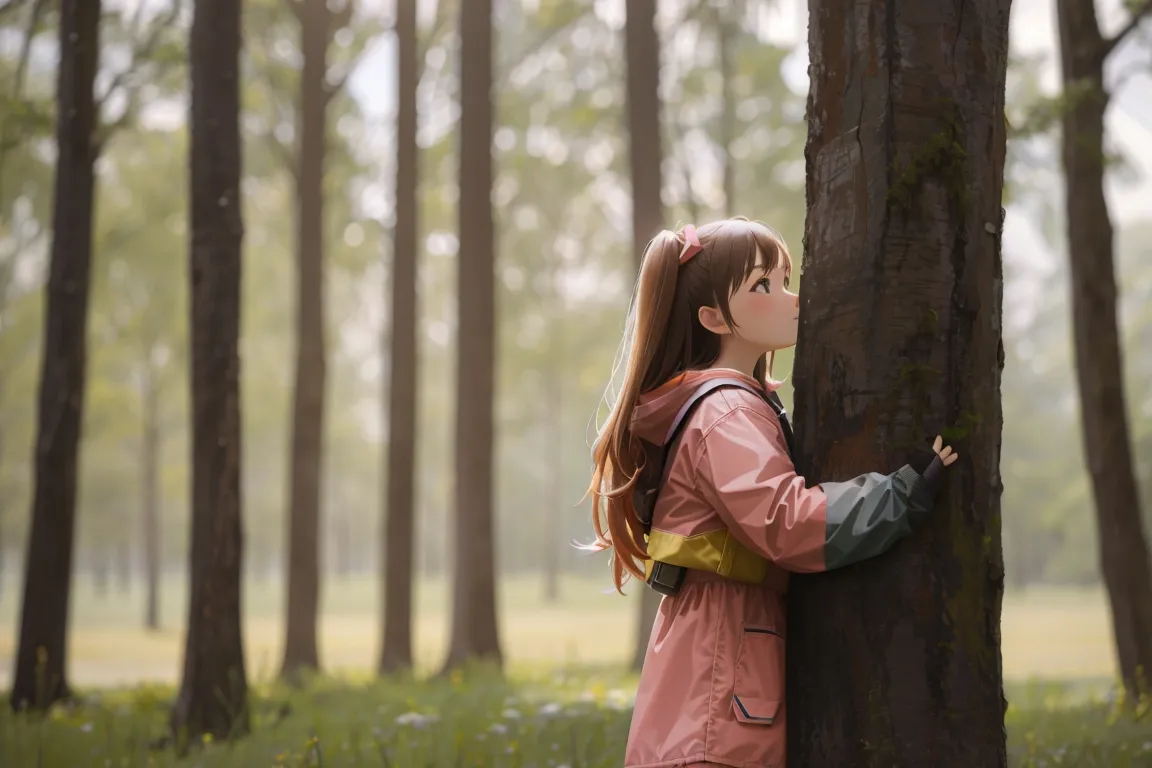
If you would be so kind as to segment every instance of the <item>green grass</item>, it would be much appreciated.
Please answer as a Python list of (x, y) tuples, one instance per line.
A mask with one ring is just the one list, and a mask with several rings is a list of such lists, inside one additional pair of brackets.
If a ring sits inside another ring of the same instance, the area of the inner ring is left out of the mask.
[[(378, 649), (377, 590), (373, 579), (325, 580), (320, 636), (322, 662), (329, 675), (302, 691), (288, 691), (272, 683), (280, 652), (283, 597), (277, 583), (247, 583), (244, 596), (246, 654), (253, 691), (254, 733), (233, 744), (207, 743), (181, 762), (169, 751), (148, 748), (163, 734), (180, 664), (185, 591), (180, 579), (166, 581), (162, 597), (164, 629), (156, 634), (141, 630), (143, 591), (99, 596), (83, 578), (74, 585), (69, 671), (85, 702), (74, 709), (57, 708), (45, 719), (35, 720), (0, 707), (0, 767), (43, 768), (82, 766), (270, 766), (279, 765), (423, 767), (434, 766), (619, 767), (636, 679), (619, 673), (634, 641), (636, 595), (606, 594), (608, 579), (565, 579), (559, 603), (546, 603), (539, 578), (504, 578), (499, 599), (502, 641), (512, 681), (369, 681)], [(1004, 669), (1010, 705), (1007, 721), (1012, 765), (1033, 768), (1056, 766), (1152, 766), (1152, 717), (1119, 716), (1101, 700), (1115, 671), (1106, 602), (1099, 591), (1045, 589), (1006, 597), (1002, 623)], [(443, 582), (425, 582), (418, 585), (416, 635), (418, 674), (434, 672), (443, 656), (448, 629), (448, 592)], [(0, 603), (0, 691), (8, 685), (15, 642), (16, 600)]]
[[(155, 686), (90, 695), (84, 704), (72, 708), (56, 707), (47, 717), (35, 719), (0, 708), (0, 765), (52, 768), (73, 766), (248, 768), (263, 766), (379, 766), (383, 768), (420, 768), (474, 766), (501, 768), (556, 767), (619, 768), (627, 733), (634, 679), (605, 670), (559, 669), (550, 674), (522, 675), (507, 683), (485, 675), (426, 681), (354, 681), (318, 680), (302, 691), (263, 686), (252, 694), (253, 734), (232, 743), (204, 741), (182, 760), (170, 749), (152, 748), (164, 732), (172, 689)], [(1027, 708), (1011, 705), (1007, 719), (1011, 765), (1026, 768), (1057, 766), (1128, 768), (1152, 765), (1152, 721), (1139, 714), (1121, 716), (1102, 703), (1068, 704), (1057, 687), (1019, 692), (1045, 704)]]

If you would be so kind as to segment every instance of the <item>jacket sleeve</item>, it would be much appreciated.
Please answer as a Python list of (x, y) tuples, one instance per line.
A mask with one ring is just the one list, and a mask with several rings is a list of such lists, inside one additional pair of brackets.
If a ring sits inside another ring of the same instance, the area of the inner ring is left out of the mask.
[(795, 470), (778, 427), (768, 416), (747, 408), (738, 408), (725, 415), (703, 436), (703, 447), (697, 467), (697, 487), (726, 523), (732, 534), (743, 544), (788, 571), (815, 572), (837, 568), (881, 554), (911, 531), (913, 518), (929, 512), (933, 501), (920, 475), (908, 465), (889, 475), (869, 473), (845, 482), (828, 482), (809, 489)]

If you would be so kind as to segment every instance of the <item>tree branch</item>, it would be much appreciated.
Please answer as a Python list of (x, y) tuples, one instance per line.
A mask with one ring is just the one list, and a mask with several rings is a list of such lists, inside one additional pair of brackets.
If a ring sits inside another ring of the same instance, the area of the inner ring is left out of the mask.
[(289, 147), (275, 135), (274, 127), (265, 133), (264, 138), (271, 150), (281, 161), (291, 177), (298, 182), (298, 173), (297, 158), (293, 149)]
[(335, 32), (350, 25), (354, 13), (355, 3), (353, 0), (346, 0), (343, 6), (336, 12), (330, 12), (330, 21), (329, 25), (330, 39), (335, 37)]
[[(97, 100), (101, 115), (109, 99), (121, 89), (125, 92), (126, 103), (123, 112), (114, 122), (100, 125), (96, 137), (96, 151), (98, 155), (102, 152), (108, 141), (117, 131), (127, 126), (137, 112), (140, 84), (128, 85), (129, 78), (140, 69), (141, 64), (152, 57), (160, 43), (163, 33), (175, 23), (183, 8), (183, 0), (174, 0), (173, 5), (167, 13), (157, 16), (152, 22), (145, 38), (141, 45), (133, 47), (128, 65), (115, 75), (104, 94)], [(138, 7), (131, 24), (134, 36), (143, 23), (142, 14), (146, 3), (141, 3)]]
[(301, 0), (283, 0), (285, 5), (302, 26), (305, 22), (303, 8)]
[[(36, 28), (47, 4), (47, 0), (36, 0), (26, 24), (25, 34), (21, 43), (21, 47), (14, 80), (13, 93), (15, 98), (20, 98), (25, 82), (25, 76), (30, 57), (30, 48), (36, 33)], [(24, 0), (10, 0), (10, 3), (22, 3)]]
[(697, 223), (700, 216), (700, 207), (693, 188), (693, 177), (691, 165), (684, 157), (685, 132), (679, 129), (678, 123), (674, 120), (671, 129), (673, 144), (671, 148), (673, 157), (680, 169), (685, 187), (685, 197), (684, 202), (692, 223)]
[(25, 4), (26, 0), (5, 0), (4, 2), (0, 2), (0, 18), (8, 14), (9, 12), (17, 10)]
[(326, 107), (344, 88), (350, 76), (355, 70), (363, 56), (363, 51), (348, 63), (341, 74), (334, 83), (329, 84), (325, 83), (324, 94), (324, 103)]
[[(47, 0), (35, 0), (27, 22), (14, 75), (11, 98), (13, 102), (21, 101), (23, 95), (32, 42), (36, 32), (36, 28), (47, 4)], [(9, 121), (0, 117), (0, 182), (3, 178), (9, 151), (20, 145), (22, 133), (21, 126), (17, 126), (13, 136), (8, 136)], [(0, 8), (0, 16), (7, 11), (19, 8), (26, 0), (9, 0), (7, 4)]]
[(417, 60), (418, 64), (423, 62), (430, 47), (434, 41), (438, 39), (450, 21), (452, 14), (446, 11), (447, 0), (438, 0), (432, 26), (423, 42), (418, 40), (417, 49)]
[(1152, 0), (1146, 0), (1141, 4), (1133, 9), (1131, 18), (1125, 26), (1114, 37), (1104, 40), (1099, 58), (1105, 59), (1125, 38), (1136, 30), (1144, 19), (1152, 10)]
[(572, 15), (560, 23), (542, 32), (513, 58), (508, 59), (508, 66), (500, 66), (500, 70), (493, 85), (495, 90), (505, 86), (517, 64), (538, 53), (563, 33), (571, 28), (585, 16), (587, 9), (580, 6)]
[[(348, 79), (368, 50), (368, 46), (364, 45), (359, 53), (346, 63), (343, 71), (334, 83), (326, 84), (324, 91), (325, 96), (324, 103), (326, 107), (344, 88)], [(347, 0), (340, 10), (330, 15), (329, 24), (329, 46), (338, 31), (350, 26), (354, 13), (356, 3), (352, 0)]]

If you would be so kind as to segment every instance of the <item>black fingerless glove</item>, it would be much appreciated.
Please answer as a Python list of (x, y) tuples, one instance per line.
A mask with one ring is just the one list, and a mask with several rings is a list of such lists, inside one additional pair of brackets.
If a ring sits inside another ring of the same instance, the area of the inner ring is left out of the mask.
[(935, 451), (926, 448), (917, 450), (909, 460), (908, 465), (921, 475), (929, 492), (933, 497), (937, 496), (942, 480), (942, 470), (944, 466), (939, 456)]

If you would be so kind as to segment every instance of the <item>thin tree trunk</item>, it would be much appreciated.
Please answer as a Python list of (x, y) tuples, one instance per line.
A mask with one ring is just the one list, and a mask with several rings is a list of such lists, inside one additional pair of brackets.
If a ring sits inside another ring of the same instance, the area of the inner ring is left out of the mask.
[(192, 413), (192, 467), (190, 597), (181, 687), (172, 715), (172, 733), (181, 752), (207, 732), (219, 740), (249, 732), (248, 691), (242, 642), (241, 595), (243, 548), (241, 465), (240, 359), (238, 353), (243, 225), (240, 194), (242, 159), (239, 125), (240, 94), (241, 0), (198, 0), (195, 4), (190, 38), (191, 132), (190, 249), (190, 353)]
[(160, 454), (162, 449), (159, 419), (159, 390), (156, 372), (150, 359), (151, 353), (151, 347), (148, 352), (149, 359), (145, 360), (145, 376), (142, 394), (143, 421), (141, 448), (142, 506), (143, 516), (142, 525), (145, 571), (145, 628), (151, 631), (159, 631), (160, 625), (159, 591), (160, 587), (161, 537), (159, 483)]
[(100, 0), (61, 0), (59, 15), (59, 62), (57, 86), (57, 166), (55, 178), (52, 247), (44, 313), (44, 341), (40, 383), (34, 486), (19, 639), (11, 700), (14, 707), (44, 707), (69, 695), (66, 674), (67, 631), (73, 554), (79, 447), (83, 415), (86, 367), (86, 334), (92, 242), (95, 146), (93, 139), (99, 115), (93, 89), (99, 58)]
[(418, 305), (417, 301), (419, 157), (416, 95), (419, 76), (416, 0), (398, 0), (396, 22), (397, 48), (397, 150), (395, 185), (396, 219), (394, 234), (392, 281), (391, 356), (389, 395), (389, 442), (387, 464), (387, 497), (383, 547), (383, 641), (379, 670), (382, 675), (412, 667), (412, 638), (415, 541), (415, 475), (417, 396), (417, 337)]
[(461, 4), (461, 75), (460, 160), (458, 324), (455, 514), (452, 632), (445, 669), (454, 668), (473, 658), (502, 665), (497, 618), (493, 494), (495, 367), (495, 238), (491, 194), (493, 175), (491, 147), (493, 127), (492, 89), (493, 75), (493, 31), (492, 0), (469, 0)]
[(795, 577), (789, 590), (787, 677), (789, 764), (801, 766), (1006, 766), (999, 625), (1004, 581), (1000, 524), (1001, 371), (1003, 366), (1001, 225), (1005, 142), (1004, 106), (1010, 0), (974, 0), (961, 6), (905, 0), (849, 5), (828, 0), (810, 0), (810, 73), (805, 272), (795, 383), (799, 467), (810, 484), (896, 468), (943, 431), (960, 453), (932, 514), (914, 535), (884, 556), (830, 573)]
[(326, 114), (329, 99), (326, 89), (327, 55), (332, 19), (325, 0), (303, 0), (296, 6), (300, 19), (303, 62), (300, 83), (298, 165), (296, 172), (297, 190), (297, 349), (294, 394), (288, 537), (286, 636), (281, 678), (297, 682), (301, 672), (319, 668), (317, 637), (320, 584), (320, 512), (326, 359), (324, 326), (323, 183), (324, 177)]
[[(656, 29), (656, 0), (630, 0), (626, 6), (627, 14), (625, 29), (627, 76), (626, 84), (630, 166), (633, 204), (632, 217), (633, 251), (638, 269), (645, 247), (661, 228), (663, 219), (661, 162), (663, 158), (659, 88), (660, 44)], [(634, 671), (641, 667), (661, 596), (645, 586), (638, 611), (637, 641), (631, 665)]]
[(1117, 324), (1117, 289), (1114, 266), (1114, 233), (1105, 196), (1104, 120), (1109, 98), (1102, 79), (1109, 43), (1100, 35), (1094, 0), (1059, 0), (1057, 10), (1064, 92), (1067, 106), (1062, 112), (1062, 157), (1066, 180), (1066, 223), (1071, 272), (1071, 296), (1074, 343), (1084, 449), (1090, 471), (1098, 526), (1101, 567), (1110, 602), (1115, 642), (1123, 684), (1134, 702), (1145, 686), (1152, 666), (1152, 577), (1128, 430), (1121, 344)]

